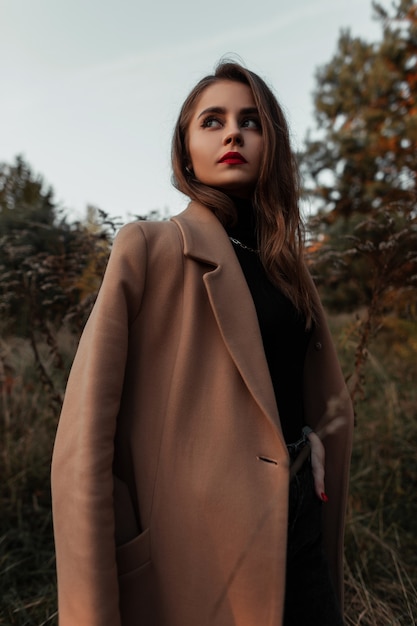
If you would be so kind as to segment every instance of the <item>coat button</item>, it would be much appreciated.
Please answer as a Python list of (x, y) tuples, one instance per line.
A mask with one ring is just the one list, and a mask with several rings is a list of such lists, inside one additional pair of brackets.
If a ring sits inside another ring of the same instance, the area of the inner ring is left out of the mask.
[(322, 343), (318, 341), (318, 342), (315, 343), (315, 346), (314, 346), (317, 351), (320, 351), (322, 348)]

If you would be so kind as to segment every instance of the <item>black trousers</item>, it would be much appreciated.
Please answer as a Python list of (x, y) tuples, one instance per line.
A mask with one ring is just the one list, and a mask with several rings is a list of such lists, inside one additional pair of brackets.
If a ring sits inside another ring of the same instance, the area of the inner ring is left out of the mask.
[(310, 461), (309, 458), (290, 482), (286, 585), (284, 619), (283, 626), (343, 626), (343, 620), (330, 576), (328, 565), (322, 547), (322, 506), (324, 506), (315, 493)]

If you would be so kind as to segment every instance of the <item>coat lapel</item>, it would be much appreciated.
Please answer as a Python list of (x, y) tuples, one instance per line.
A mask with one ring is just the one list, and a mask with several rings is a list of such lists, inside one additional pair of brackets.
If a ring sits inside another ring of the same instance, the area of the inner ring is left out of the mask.
[(181, 230), (184, 241), (184, 255), (188, 257), (212, 266), (203, 276), (210, 303), (222, 336), (233, 360), (250, 392), (263, 412), (279, 431), (279, 421), (274, 392), (265, 355), (255, 307), (249, 289), (232, 245), (221, 223), (209, 209), (198, 203), (192, 201), (185, 211), (173, 219)]

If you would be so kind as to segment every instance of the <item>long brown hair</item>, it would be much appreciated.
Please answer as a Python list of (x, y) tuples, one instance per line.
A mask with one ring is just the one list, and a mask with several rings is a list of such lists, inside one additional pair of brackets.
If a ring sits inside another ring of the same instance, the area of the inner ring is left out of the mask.
[(172, 150), (173, 185), (190, 198), (210, 208), (225, 227), (236, 219), (236, 211), (232, 200), (224, 193), (201, 183), (189, 169), (190, 161), (187, 144), (187, 132), (198, 99), (206, 88), (220, 81), (235, 81), (249, 86), (259, 113), (264, 145), (259, 177), (253, 196), (253, 201), (256, 214), (260, 259), (269, 277), (290, 299), (299, 311), (305, 315), (308, 328), (314, 318), (314, 299), (304, 257), (304, 228), (299, 209), (299, 171), (290, 143), (288, 126), (283, 111), (271, 90), (259, 76), (235, 62), (221, 61), (213, 74), (205, 77), (197, 83), (183, 104), (174, 132)]

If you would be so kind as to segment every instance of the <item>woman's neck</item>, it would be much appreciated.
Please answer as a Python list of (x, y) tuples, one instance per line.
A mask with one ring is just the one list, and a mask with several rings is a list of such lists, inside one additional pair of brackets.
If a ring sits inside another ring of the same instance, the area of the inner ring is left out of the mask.
[(257, 247), (256, 217), (252, 201), (251, 199), (241, 198), (234, 196), (229, 196), (236, 208), (236, 223), (226, 229), (229, 235), (237, 239), (243, 243), (251, 247)]

